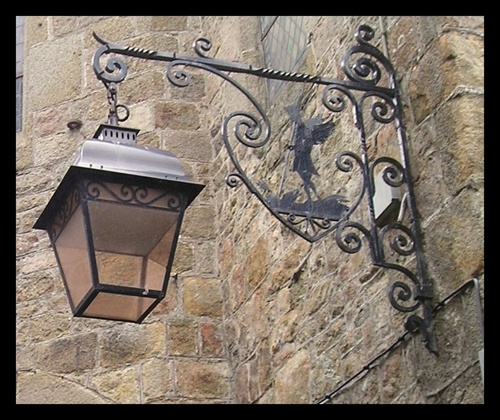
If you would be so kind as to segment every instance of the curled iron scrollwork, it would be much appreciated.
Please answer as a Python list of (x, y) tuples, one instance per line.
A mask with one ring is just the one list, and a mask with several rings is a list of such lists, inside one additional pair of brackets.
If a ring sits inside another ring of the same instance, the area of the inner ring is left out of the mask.
[(122, 60), (118, 58), (113, 56), (108, 58), (104, 69), (101, 67), (100, 60), (103, 55), (110, 53), (109, 49), (106, 44), (100, 47), (99, 47), (94, 54), (93, 61), (93, 68), (96, 75), (98, 79), (106, 83), (117, 83), (121, 82), (126, 78), (128, 71), (126, 63)]
[(379, 165), (384, 163), (389, 165), (382, 170), (382, 177), (385, 183), (393, 187), (399, 187), (403, 185), (406, 181), (405, 171), (401, 163), (394, 159), (389, 157), (382, 157), (377, 159), (371, 164), (370, 169), (370, 176), (373, 183), (375, 168)]
[[(356, 32), (356, 39), (360, 45), (355, 46), (348, 49), (342, 60), (341, 67), (349, 79), (358, 83), (369, 86), (376, 86), (382, 78), (383, 74), (379, 63), (382, 64), (391, 81), (394, 76), (394, 70), (389, 60), (376, 48), (370, 43), (374, 36), (374, 32), (372, 28), (367, 25), (361, 25)], [(358, 54), (362, 55), (359, 58), (354, 56)]]
[(380, 234), (380, 238), (382, 243), (389, 232), (399, 231), (399, 233), (392, 238), (390, 242), (390, 246), (393, 251), (400, 255), (404, 256), (408, 256), (412, 254), (415, 250), (414, 241), (415, 243), (414, 236), (410, 229), (400, 223), (393, 223), (388, 225), (381, 229)]
[(209, 39), (202, 37), (198, 37), (193, 43), (193, 47), (196, 53), (201, 57), (207, 58), (206, 57), (208, 56), (204, 53), (211, 51), (209, 50), (212, 48), (212, 44)]
[(178, 210), (181, 204), (181, 200), (178, 196), (174, 195), (170, 192), (163, 192), (146, 188), (141, 186), (123, 184), (118, 187), (120, 188), (113, 188), (106, 183), (97, 181), (88, 181), (85, 185), (85, 191), (87, 199), (96, 200), (101, 199), (103, 193), (107, 193), (115, 200), (122, 203), (134, 203), (140, 205), (149, 206), (153, 205), (166, 197), (167, 199), (166, 205), (169, 210)]
[(396, 116), (396, 109), (393, 101), (391, 97), (381, 92), (368, 92), (361, 98), (362, 104), (366, 98), (373, 97), (379, 99), (373, 101), (371, 108), (371, 114), (374, 119), (380, 123), (387, 124), (393, 122)]
[(357, 230), (363, 233), (363, 235), (367, 238), (370, 243), (371, 239), (371, 236), (369, 231), (362, 225), (356, 222), (346, 221), (339, 224), (336, 231), (336, 241), (338, 246), (344, 251), (348, 253), (352, 254), (356, 253), (360, 251), (362, 246), (362, 240), (358, 233), (351, 231), (346, 231), (348, 228)]
[(166, 73), (168, 80), (174, 85), (178, 87), (185, 87), (190, 84), (191, 78), (190, 74), (183, 69), (181, 69), (174, 71), (173, 70), (175, 66), (189, 65), (189, 62), (184, 61), (180, 60), (176, 60), (169, 63)]
[(325, 107), (331, 111), (337, 113), (342, 112), (346, 107), (346, 96), (354, 107), (356, 103), (356, 100), (351, 92), (346, 88), (342, 86), (332, 84), (326, 86), (323, 91), (322, 96), (322, 101)]
[(412, 304), (407, 304), (414, 299), (414, 294), (411, 286), (404, 282), (397, 281), (392, 283), (389, 289), (388, 296), (390, 302), (393, 307), (399, 311), (407, 313), (417, 310), (421, 303), (420, 301), (416, 301)]
[(226, 134), (230, 131), (228, 129), (230, 121), (234, 121), (233, 133), (238, 141), (248, 147), (256, 148), (264, 146), (268, 142), (270, 137), (268, 124), (264, 128), (265, 133), (263, 136), (263, 130), (262, 123), (253, 115), (243, 112), (233, 112), (224, 120), (223, 129)]

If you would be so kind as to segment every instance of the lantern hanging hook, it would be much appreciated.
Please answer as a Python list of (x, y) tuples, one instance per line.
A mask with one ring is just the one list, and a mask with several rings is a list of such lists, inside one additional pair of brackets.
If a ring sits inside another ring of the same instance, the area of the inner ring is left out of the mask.
[[(117, 104), (117, 85), (114, 81), (109, 83), (104, 83), (106, 87), (107, 91), (107, 96), (109, 108), (108, 119), (108, 124), (118, 126), (120, 122), (124, 122), (129, 118), (130, 114), (128, 107), (122, 104)], [(122, 118), (118, 114), (118, 109), (121, 108), (125, 110), (125, 114)]]

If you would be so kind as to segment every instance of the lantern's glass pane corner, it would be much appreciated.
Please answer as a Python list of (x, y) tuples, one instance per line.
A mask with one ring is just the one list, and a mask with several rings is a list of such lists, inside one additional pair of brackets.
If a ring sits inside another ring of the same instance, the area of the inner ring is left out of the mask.
[(124, 295), (104, 292), (100, 291), (95, 297), (90, 304), (84, 311), (81, 316), (86, 317), (109, 319), (128, 322), (137, 322), (157, 301), (157, 299), (148, 297)]

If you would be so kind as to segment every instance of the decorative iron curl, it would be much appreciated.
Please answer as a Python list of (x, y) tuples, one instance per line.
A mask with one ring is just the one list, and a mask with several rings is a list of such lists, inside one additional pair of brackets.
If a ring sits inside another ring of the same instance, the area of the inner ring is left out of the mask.
[[(260, 116), (260, 121), (254, 116), (245, 112), (234, 112), (225, 118), (222, 128), (223, 137), (228, 151), (231, 150), (227, 137), (229, 122), (240, 116), (240, 120), (235, 122), (234, 131), (237, 140), (249, 147), (256, 148), (264, 146), (269, 140), (271, 135), (270, 128), (270, 123), (262, 108), (248, 91), (237, 82), (225, 74), (211, 66), (199, 62), (184, 60), (171, 61), (167, 68), (167, 77), (170, 82), (177, 86), (182, 87), (188, 86), (192, 78), (185, 70), (173, 71), (174, 66), (183, 66), (200, 68), (210, 72), (222, 78), (227, 81), (240, 91), (252, 104), (255, 108)], [(230, 155), (234, 163), (232, 152)], [(237, 166), (240, 173), (242, 169)]]
[(223, 129), (226, 134), (228, 131), (228, 126), (230, 121), (239, 117), (242, 117), (236, 121), (233, 130), (234, 134), (238, 141), (248, 147), (255, 148), (262, 147), (268, 142), (270, 137), (269, 132), (269, 128), (266, 124), (266, 134), (261, 138), (263, 131), (261, 122), (256, 119), (256, 117), (250, 114), (242, 112), (234, 112), (224, 119)]
[(207, 58), (206, 52), (209, 52), (212, 47), (212, 44), (210, 40), (206, 38), (202, 37), (196, 39), (193, 43), (193, 47), (195, 51), (200, 57)]
[[(336, 84), (332, 84), (326, 86), (322, 94), (322, 101), (325, 107), (329, 109), (330, 111), (338, 113), (343, 111), (346, 107), (346, 102), (345, 97), (349, 98), (353, 106), (356, 106), (356, 100), (354, 96), (351, 91), (344, 87)], [(339, 95), (336, 91), (342, 92)]]
[(410, 229), (400, 223), (393, 223), (383, 227), (380, 232), (380, 239), (383, 243), (385, 236), (388, 232), (397, 230), (401, 232), (401, 233), (395, 236), (390, 242), (390, 246), (394, 251), (400, 255), (407, 256), (411, 255), (415, 250), (415, 239), (413, 234)]
[(360, 157), (354, 153), (349, 151), (342, 151), (337, 154), (335, 158), (335, 163), (338, 169), (343, 172), (352, 172), (355, 168), (355, 162), (361, 173), (361, 178), (362, 182), (359, 195), (357, 199), (353, 203), (343, 218), (346, 219), (356, 210), (362, 200), (366, 190), (365, 173), (365, 167)]
[(368, 25), (363, 24), (359, 26), (355, 33), (355, 37), (357, 41), (361, 44), (365, 45), (369, 45), (369, 43), (373, 38), (375, 34), (375, 31)]
[(370, 176), (373, 183), (374, 177), (374, 171), (376, 166), (382, 163), (390, 164), (383, 169), (382, 176), (384, 182), (393, 187), (399, 187), (403, 185), (406, 181), (405, 171), (401, 163), (394, 159), (389, 157), (382, 157), (375, 160), (372, 164), (370, 168)]
[(96, 50), (93, 57), (93, 68), (97, 78), (105, 83), (117, 83), (121, 82), (126, 78), (128, 71), (127, 66), (124, 61), (115, 57), (109, 57), (103, 70), (100, 64), (100, 60), (103, 55), (111, 53), (107, 45), (103, 45)]
[(357, 163), (357, 165), (361, 168), (363, 167), (363, 163), (360, 157), (354, 153), (349, 151), (342, 151), (337, 154), (335, 158), (335, 162), (338, 169), (343, 172), (350, 172), (354, 170), (354, 165), (353, 161)]
[(105, 183), (96, 181), (88, 181), (85, 186), (86, 197), (92, 200), (98, 200), (101, 196), (102, 189), (104, 190), (112, 196), (116, 201), (123, 203), (132, 203), (134, 202), (141, 205), (152, 205), (167, 196), (167, 208), (170, 210), (178, 210), (182, 200), (177, 196), (171, 194), (171, 192), (165, 192), (152, 196), (146, 187), (136, 186), (124, 184), (120, 186), (119, 195)]
[(374, 119), (380, 123), (387, 124), (393, 122), (396, 116), (396, 107), (391, 97), (381, 92), (366, 92), (361, 99), (361, 104), (363, 104), (364, 100), (370, 97), (375, 97), (379, 99), (373, 102), (371, 108), (371, 114)]
[(176, 66), (189, 64), (187, 62), (179, 60), (168, 63), (166, 74), (169, 81), (174, 85), (178, 87), (184, 87), (188, 86), (191, 80), (191, 75), (182, 69), (173, 72), (173, 68)]
[(336, 241), (339, 247), (344, 251), (348, 253), (353, 254), (359, 252), (362, 246), (362, 241), (360, 237), (357, 233), (351, 232), (345, 233), (346, 228), (354, 228), (362, 232), (370, 242), (371, 237), (370, 233), (365, 227), (360, 224), (356, 222), (346, 221), (347, 222), (340, 223), (336, 231)]
[[(385, 70), (388, 74), (391, 82), (394, 76), (394, 70), (388, 59), (383, 55), (381, 51), (369, 43), (374, 38), (374, 31), (369, 25), (361, 25), (356, 32), (356, 39), (360, 45), (350, 48), (343, 57), (341, 65), (348, 78), (351, 80), (367, 86), (375, 86), (380, 82), (382, 75), (381, 68), (378, 63), (382, 64)], [(363, 54), (358, 59), (351, 63), (355, 54)]]
[(414, 295), (412, 289), (409, 285), (405, 283), (400, 281), (396, 281), (389, 287), (388, 297), (391, 304), (394, 308), (401, 312), (405, 312), (406, 313), (415, 311), (421, 305), (421, 301), (417, 301), (412, 305), (408, 306), (400, 304), (400, 302), (408, 302), (412, 299)]

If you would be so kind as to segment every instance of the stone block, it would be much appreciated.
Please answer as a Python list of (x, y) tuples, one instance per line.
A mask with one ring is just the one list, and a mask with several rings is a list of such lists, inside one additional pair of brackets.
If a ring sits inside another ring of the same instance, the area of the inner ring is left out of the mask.
[(70, 336), (71, 337), (57, 339), (46, 343), (40, 344), (35, 348), (35, 364), (38, 369), (58, 373), (65, 373), (78, 372), (96, 367), (97, 357), (96, 353), (97, 343), (97, 334), (93, 333)]
[(449, 101), (436, 116), (436, 132), (437, 142), (440, 146), (440, 154), (444, 180), (450, 187), (453, 194), (462, 189), (471, 175), (484, 173), (484, 97), (479, 95), (472, 95), (466, 94)]
[(169, 355), (178, 356), (193, 356), (197, 355), (198, 349), (197, 347), (198, 343), (198, 327), (196, 322), (184, 319), (175, 319), (167, 322), (167, 351)]
[(198, 205), (194, 204), (186, 209), (180, 236), (192, 239), (209, 239), (215, 237), (215, 212), (213, 206), (203, 205)]
[(451, 93), (457, 85), (474, 86), (479, 87), (484, 86), (484, 39), (475, 35), (470, 35), (453, 31), (444, 33), (438, 40), (437, 49), (443, 59), (443, 64), (440, 70), (446, 75), (445, 94)]
[(151, 402), (152, 400), (163, 397), (168, 394), (173, 392), (173, 379), (169, 361), (165, 359), (157, 359), (155, 358), (144, 362), (141, 367), (142, 387), (145, 403)]
[(163, 149), (172, 153), (182, 161), (211, 162), (212, 160), (212, 150), (208, 135), (205, 131), (196, 131), (181, 129), (176, 130), (167, 130), (162, 134), (163, 142)]
[(200, 322), (199, 328), (200, 332), (201, 356), (216, 357), (224, 357), (224, 338), (221, 326), (218, 324), (210, 322)]
[(175, 130), (196, 130), (200, 127), (199, 116), (199, 112), (195, 104), (177, 101), (171, 101), (173, 102), (160, 103), (155, 105), (154, 113), (155, 117), (155, 127), (164, 129), (169, 128)]
[(118, 325), (114, 328), (108, 331), (104, 332), (100, 339), (98, 352), (99, 356), (99, 367), (114, 367), (129, 363), (135, 362), (141, 359), (161, 354), (165, 352), (165, 326), (160, 322), (153, 322), (155, 323), (142, 325), (134, 324), (128, 324)]
[(176, 376), (176, 388), (179, 395), (183, 397), (204, 398), (228, 398), (230, 390), (230, 371), (226, 362), (211, 362), (200, 360), (179, 360), (175, 362)]
[(38, 372), (22, 372), (17, 375), (16, 382), (17, 386), (16, 399), (16, 404), (108, 404), (109, 400), (100, 395), (93, 390), (66, 378), (57, 377)]
[(60, 37), (69, 33), (75, 30), (78, 26), (78, 16), (52, 16), (52, 25), (54, 36)]
[[(177, 100), (187, 102), (199, 102), (204, 99), (205, 93), (205, 78), (203, 74), (199, 73), (194, 73), (195, 69), (189, 68), (186, 70), (190, 77), (190, 81), (188, 85), (184, 87), (179, 87), (173, 84), (169, 80), (167, 83), (167, 94), (171, 100)], [(173, 71), (175, 72), (176, 68), (174, 66)]]
[(77, 150), (78, 146), (72, 137), (67, 135), (65, 132), (61, 134), (57, 134), (53, 136), (49, 136), (39, 139), (34, 144), (33, 150), (34, 154), (34, 165), (39, 166), (50, 165), (59, 162), (63, 159), (70, 160)]
[(164, 86), (163, 73), (159, 71), (152, 71), (141, 74), (130, 76), (124, 82), (119, 85), (118, 96), (120, 103), (129, 104), (138, 104), (138, 103), (156, 98), (161, 98), (164, 94)]
[(85, 48), (96, 49), (101, 45), (92, 37), (92, 32), (97, 33), (102, 38), (107, 41), (120, 43), (120, 41), (130, 38), (134, 35), (136, 26), (135, 24), (136, 16), (108, 16), (104, 19), (99, 19), (102, 17), (96, 16), (96, 21), (90, 25), (88, 21), (86, 23), (84, 40)]
[(138, 376), (135, 367), (129, 367), (122, 370), (102, 372), (96, 375), (92, 378), (92, 384), (100, 394), (110, 399), (116, 403), (125, 404), (136, 404), (140, 403), (140, 390)]
[(188, 16), (152, 16), (150, 23), (151, 30), (164, 32), (165, 31), (182, 31), (187, 29)]
[(185, 243), (179, 242), (176, 249), (174, 260), (171, 272), (173, 274), (178, 274), (195, 269), (194, 251), (191, 246)]
[(80, 36), (73, 35), (36, 46), (30, 49), (26, 59), (26, 65), (30, 70), (26, 75), (26, 91), (31, 92), (27, 97), (25, 107), (33, 110), (39, 110), (47, 106), (54, 105), (69, 100), (73, 100), (80, 95), (82, 87), (81, 65), (82, 45)]
[(141, 133), (145, 133), (154, 130), (155, 126), (154, 111), (152, 106), (149, 102), (145, 102), (137, 105), (130, 106), (130, 116), (128, 120), (122, 124), (124, 125), (122, 126), (136, 128), (142, 130), (139, 134), (141, 137)]
[(183, 280), (183, 286), (182, 284), (183, 293), (182, 297), (186, 313), (197, 316), (206, 316), (216, 318), (220, 317), (222, 314), (222, 292), (219, 280), (217, 279), (189, 277)]
[(250, 290), (255, 288), (258, 284), (262, 282), (268, 270), (268, 249), (266, 237), (260, 237), (248, 252), (248, 256), (246, 260), (245, 271), (247, 278), (247, 280)]
[(21, 171), (30, 167), (33, 162), (32, 147), (31, 136), (26, 136), (24, 132), (16, 132), (16, 172)]
[(25, 25), (26, 35), (25, 44), (26, 48), (42, 43), (46, 41), (48, 37), (48, 24), (49, 16), (25, 16)]
[(54, 339), (69, 334), (72, 322), (70, 314), (47, 313), (32, 319), (30, 324), (32, 331), (31, 338), (33, 342), (39, 342)]
[(277, 372), (275, 382), (275, 403), (282, 404), (307, 404), (311, 402), (309, 392), (310, 387), (309, 382), (310, 364), (309, 355), (305, 350), (301, 350), (288, 360), (281, 369)]

